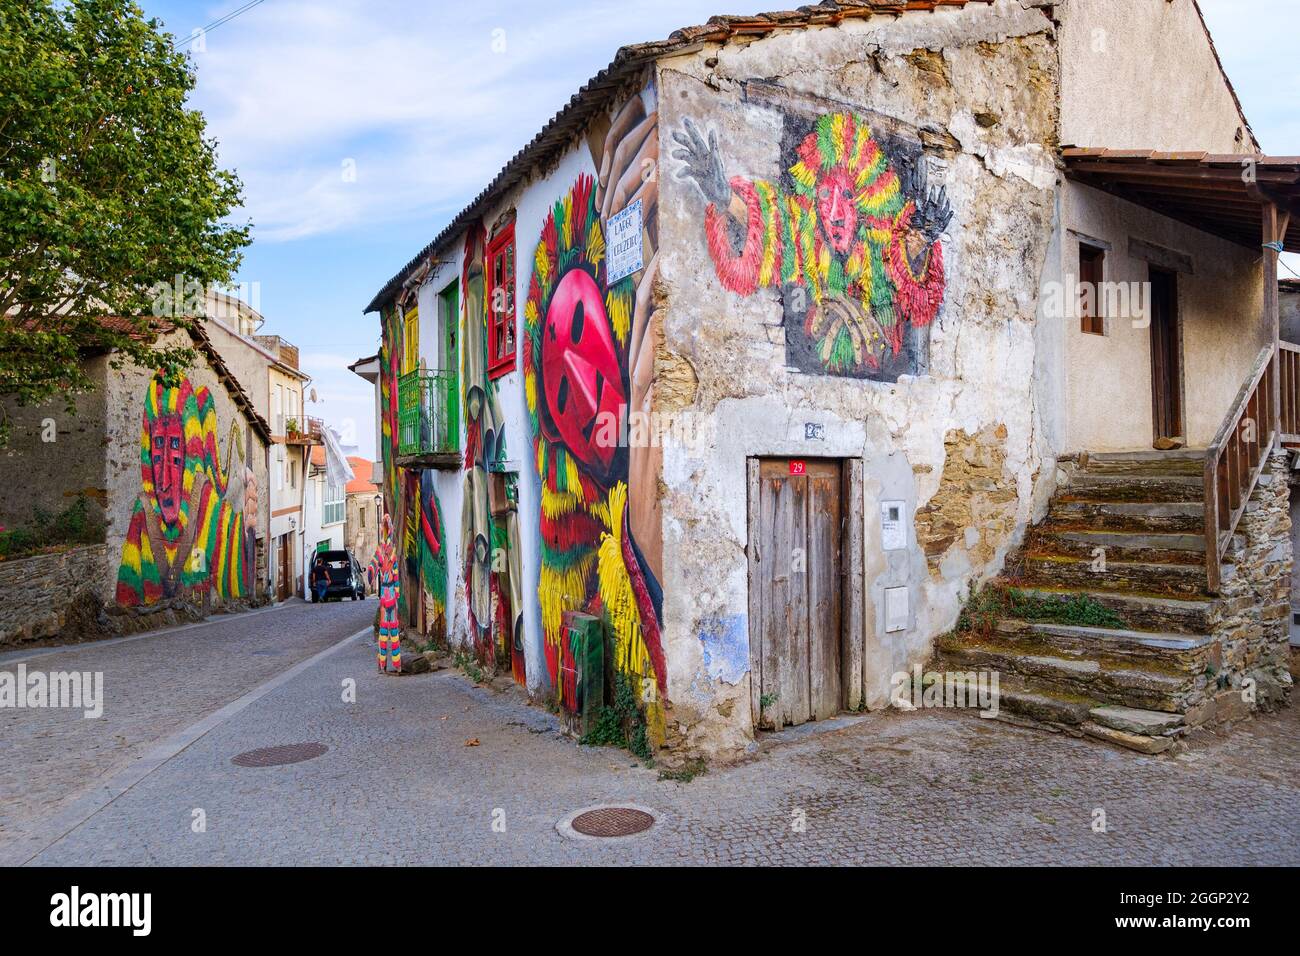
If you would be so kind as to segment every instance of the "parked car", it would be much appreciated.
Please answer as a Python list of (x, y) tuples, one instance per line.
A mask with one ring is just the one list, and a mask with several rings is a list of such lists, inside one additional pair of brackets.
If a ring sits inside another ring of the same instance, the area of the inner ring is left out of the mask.
[[(317, 553), (312, 560), (320, 559), (324, 561), (329, 575), (329, 582), (324, 599), (349, 597), (354, 600), (364, 600), (366, 596), (366, 584), (364, 571), (350, 550), (332, 550)], [(317, 601), (317, 593), (312, 590), (312, 602)]]

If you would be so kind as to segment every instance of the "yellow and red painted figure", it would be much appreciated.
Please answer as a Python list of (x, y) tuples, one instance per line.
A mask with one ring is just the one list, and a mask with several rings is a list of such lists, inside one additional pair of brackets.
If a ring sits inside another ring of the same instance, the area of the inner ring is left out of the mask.
[(386, 513), (382, 520), (380, 541), (371, 563), (372, 571), (379, 584), (378, 669), (384, 671), (390, 668), (397, 673), (401, 671), (400, 639), (401, 635), (398, 613), (398, 602), (400, 590), (399, 563), (393, 532), (391, 517)]
[[(150, 383), (145, 399), (140, 442), (141, 490), (133, 509), (121, 555), (115, 601), (125, 607), (153, 604), (163, 599), (211, 591), (225, 599), (252, 596), (255, 559), (249, 534), (257, 522), (252, 514), (246, 528), (245, 513), (251, 501), (256, 510), (256, 489), (246, 478), (231, 490), (218, 453), (216, 405), (207, 387), (194, 388), (187, 377), (171, 386), (156, 376)], [(235, 433), (228, 451), (235, 451)]]

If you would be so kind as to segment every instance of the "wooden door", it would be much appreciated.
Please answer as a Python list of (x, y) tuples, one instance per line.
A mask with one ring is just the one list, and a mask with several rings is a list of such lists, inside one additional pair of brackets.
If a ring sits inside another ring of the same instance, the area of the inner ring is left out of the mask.
[(1180, 325), (1178, 318), (1176, 277), (1174, 273), (1152, 268), (1150, 272), (1151, 296), (1151, 356), (1154, 441), (1158, 447), (1172, 447), (1171, 440), (1176, 444), (1184, 443), (1182, 367)]
[(772, 729), (832, 717), (842, 709), (841, 612), (842, 465), (836, 460), (767, 459), (752, 462), (751, 500), (751, 552), (750, 557), (752, 706), (756, 726)]
[(281, 535), (278, 540), (276, 600), (285, 600), (289, 595), (289, 586), (291, 571), (289, 542), (291, 535)]

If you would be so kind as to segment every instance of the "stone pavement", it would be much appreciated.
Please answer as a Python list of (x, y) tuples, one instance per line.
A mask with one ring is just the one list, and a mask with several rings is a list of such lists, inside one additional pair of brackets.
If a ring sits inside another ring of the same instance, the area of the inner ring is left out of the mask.
[[(523, 704), (515, 693), (474, 686), (458, 671), (398, 677), (375, 674), (373, 649), (367, 637), (344, 643), (188, 746), (36, 856), (35, 864), (547, 864), (686, 863), (763, 864), (1300, 864), (1300, 709), (1246, 723), (1225, 740), (1205, 735), (1182, 757), (1150, 757), (950, 712), (876, 713), (766, 739), (753, 756), (738, 765), (711, 770), (686, 784), (663, 779), (620, 750), (583, 748), (560, 736), (554, 716)], [(619, 800), (647, 806), (662, 816), (651, 832), (621, 841), (575, 841), (557, 833), (556, 822), (580, 807)], [(329, 752), (305, 763), (269, 768), (235, 767), (230, 758), (252, 748), (310, 740), (325, 743)], [(1106, 833), (1092, 830), (1096, 809), (1105, 810)], [(356, 703), (343, 701), (348, 680), (355, 680)], [(195, 810), (203, 810), (205, 832), (194, 832)]]
[(6, 848), (102, 779), (135, 762), (159, 741), (191, 725), (289, 667), (367, 626), (375, 612), (376, 602), (342, 602), (313, 605), (296, 600), (278, 606), (229, 616), (217, 615), (201, 623), (97, 643), (0, 654), (0, 670), (15, 673), (20, 662), (30, 671), (90, 671), (103, 673), (104, 714), (98, 719), (86, 719), (80, 709), (0, 709), (0, 860), (7, 860)]

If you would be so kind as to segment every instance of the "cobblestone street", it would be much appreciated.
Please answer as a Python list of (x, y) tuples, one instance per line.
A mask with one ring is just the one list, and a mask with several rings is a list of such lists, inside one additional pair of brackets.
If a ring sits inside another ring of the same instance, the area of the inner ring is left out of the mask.
[[(1250, 721), (1224, 739), (1203, 735), (1181, 756), (1153, 758), (949, 712), (873, 713), (767, 738), (744, 763), (707, 772), (686, 783), (663, 779), (620, 750), (579, 747), (558, 734), (556, 718), (509, 692), (475, 685), (457, 671), (394, 678), (377, 675), (369, 634), (339, 642), (366, 625), (374, 604), (299, 605), (106, 647), (84, 646), (39, 659), (41, 667), (105, 670), (106, 716), (97, 721), (50, 710), (6, 712), (1, 750), (7, 853), (40, 864), (550, 863), (1203, 864), (1299, 864), (1300, 855), (1300, 722), (1296, 711)], [(649, 833), (617, 842), (575, 841), (556, 832), (556, 822), (581, 807), (618, 800), (649, 807), (661, 817)], [(149, 756), (145, 751), (298, 661), (334, 645), (267, 692), (216, 721), (185, 747)], [(230, 759), (253, 748), (312, 740), (329, 746), (323, 757), (287, 766), (244, 769)], [(125, 776), (129, 782), (110, 802), (67, 815), (71, 798), (95, 780)], [(62, 806), (66, 825), (32, 834)], [(356, 680), (356, 703), (343, 701), (347, 679)], [(1105, 811), (1106, 833), (1092, 830), (1097, 809)], [(206, 831), (191, 828), (201, 809)]]

